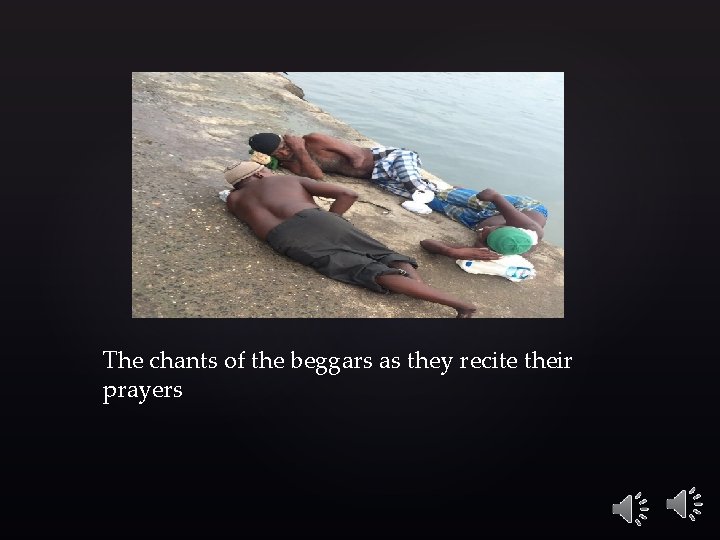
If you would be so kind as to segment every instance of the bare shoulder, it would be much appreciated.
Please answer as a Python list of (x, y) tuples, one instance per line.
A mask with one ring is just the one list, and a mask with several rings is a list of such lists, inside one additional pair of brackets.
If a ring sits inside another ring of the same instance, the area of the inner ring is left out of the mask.
[(227, 205), (230, 205), (232, 201), (235, 201), (239, 200), (242, 196), (241, 191), (243, 190), (237, 189), (231, 189), (230, 192), (227, 197), (226, 202)]
[(307, 143), (308, 142), (324, 143), (333, 142), (337, 141), (338, 139), (325, 134), (313, 132), (303, 136)]
[(238, 210), (244, 199), (244, 194), (242, 189), (235, 189), (230, 192), (226, 200), (226, 206), (233, 214), (238, 215)]

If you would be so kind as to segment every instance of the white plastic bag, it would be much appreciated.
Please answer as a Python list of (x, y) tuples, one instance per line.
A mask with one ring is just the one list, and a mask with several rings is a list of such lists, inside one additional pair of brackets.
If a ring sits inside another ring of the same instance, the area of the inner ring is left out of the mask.
[(479, 261), (473, 260), (456, 260), (456, 263), (465, 271), (469, 273), (476, 274), (496, 275), (504, 277), (509, 280), (515, 282), (520, 282), (525, 280), (534, 278), (536, 274), (533, 264), (528, 261), (519, 255), (506, 255), (496, 260)]
[(422, 191), (417, 189), (412, 195), (412, 200), (403, 202), (401, 205), (405, 209), (418, 214), (427, 214), (432, 213), (432, 209), (426, 204), (434, 199), (434, 193), (429, 190)]

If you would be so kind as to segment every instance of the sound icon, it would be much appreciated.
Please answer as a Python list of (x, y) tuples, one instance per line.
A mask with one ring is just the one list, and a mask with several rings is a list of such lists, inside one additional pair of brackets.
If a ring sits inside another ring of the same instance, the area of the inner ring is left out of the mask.
[[(695, 515), (700, 515), (701, 511), (694, 507), (692, 511), (688, 516), (687, 507), (687, 498), (688, 492), (683, 489), (674, 498), (666, 500), (666, 508), (674, 511), (683, 518), (689, 517), (691, 521), (695, 521)], [(693, 496), (693, 506), (700, 507), (704, 506), (702, 502), (697, 502), (701, 497), (700, 493)], [(689, 492), (690, 496), (695, 493), (695, 486)]]
[[(632, 504), (633, 499), (632, 495), (627, 495), (620, 503), (612, 505), (613, 514), (619, 514), (628, 524), (633, 522), (632, 515), (633, 517)], [(648, 507), (642, 506), (639, 508), (640, 512), (645, 512), (650, 511)], [(639, 513), (638, 517), (643, 520), (648, 519), (643, 513)], [(636, 504), (643, 505), (647, 503), (647, 499), (643, 499)], [(636, 494), (635, 499), (638, 500), (642, 496), (641, 492)], [(641, 523), (639, 519), (634, 520), (637, 526), (641, 526)]]

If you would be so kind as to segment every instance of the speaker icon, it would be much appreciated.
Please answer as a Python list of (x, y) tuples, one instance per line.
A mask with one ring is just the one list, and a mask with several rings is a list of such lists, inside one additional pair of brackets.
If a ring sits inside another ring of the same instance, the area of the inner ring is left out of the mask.
[[(612, 512), (621, 516), (628, 524), (633, 522), (633, 499), (632, 495), (628, 495), (619, 503), (612, 505)], [(641, 526), (640, 519), (645, 520), (648, 518), (641, 512), (646, 512), (650, 509), (645, 506), (640, 506), (639, 509), (638, 519), (634, 520), (637, 526)], [(639, 500), (642, 495), (640, 491), (635, 496), (638, 505), (645, 505), (648, 501), (645, 499)]]
[[(689, 492), (683, 489), (674, 498), (666, 500), (666, 509), (674, 510), (679, 515), (683, 518), (689, 517), (691, 521), (695, 521), (695, 515), (700, 515), (702, 512), (696, 508), (692, 508), (692, 513), (687, 513), (687, 499), (688, 493), (692, 496), (695, 492), (695, 486)], [(704, 503), (696, 501), (702, 497), (699, 493), (693, 496), (693, 506), (698, 507), (702, 507)]]

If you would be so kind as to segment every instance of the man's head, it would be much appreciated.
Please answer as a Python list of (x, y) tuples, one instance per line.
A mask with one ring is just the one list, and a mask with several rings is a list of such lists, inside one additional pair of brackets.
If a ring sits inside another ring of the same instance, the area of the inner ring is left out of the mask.
[(496, 227), (488, 227), (484, 228), (481, 235), (481, 239), (485, 242), (490, 249), (502, 255), (506, 255), (521, 254), (526, 252), (534, 245), (533, 238), (524, 230), (516, 227), (508, 226), (500, 226)]
[(269, 172), (263, 165), (253, 161), (242, 161), (226, 168), (224, 173), (226, 181), (235, 188), (240, 181), (255, 175), (260, 175)]
[(282, 137), (274, 133), (258, 133), (249, 138), (248, 143), (253, 150), (282, 160), (291, 158), (293, 155), (293, 151), (287, 146)]
[(248, 143), (253, 150), (264, 154), (271, 155), (281, 146), (282, 138), (278, 135), (274, 133), (259, 133), (249, 137)]

